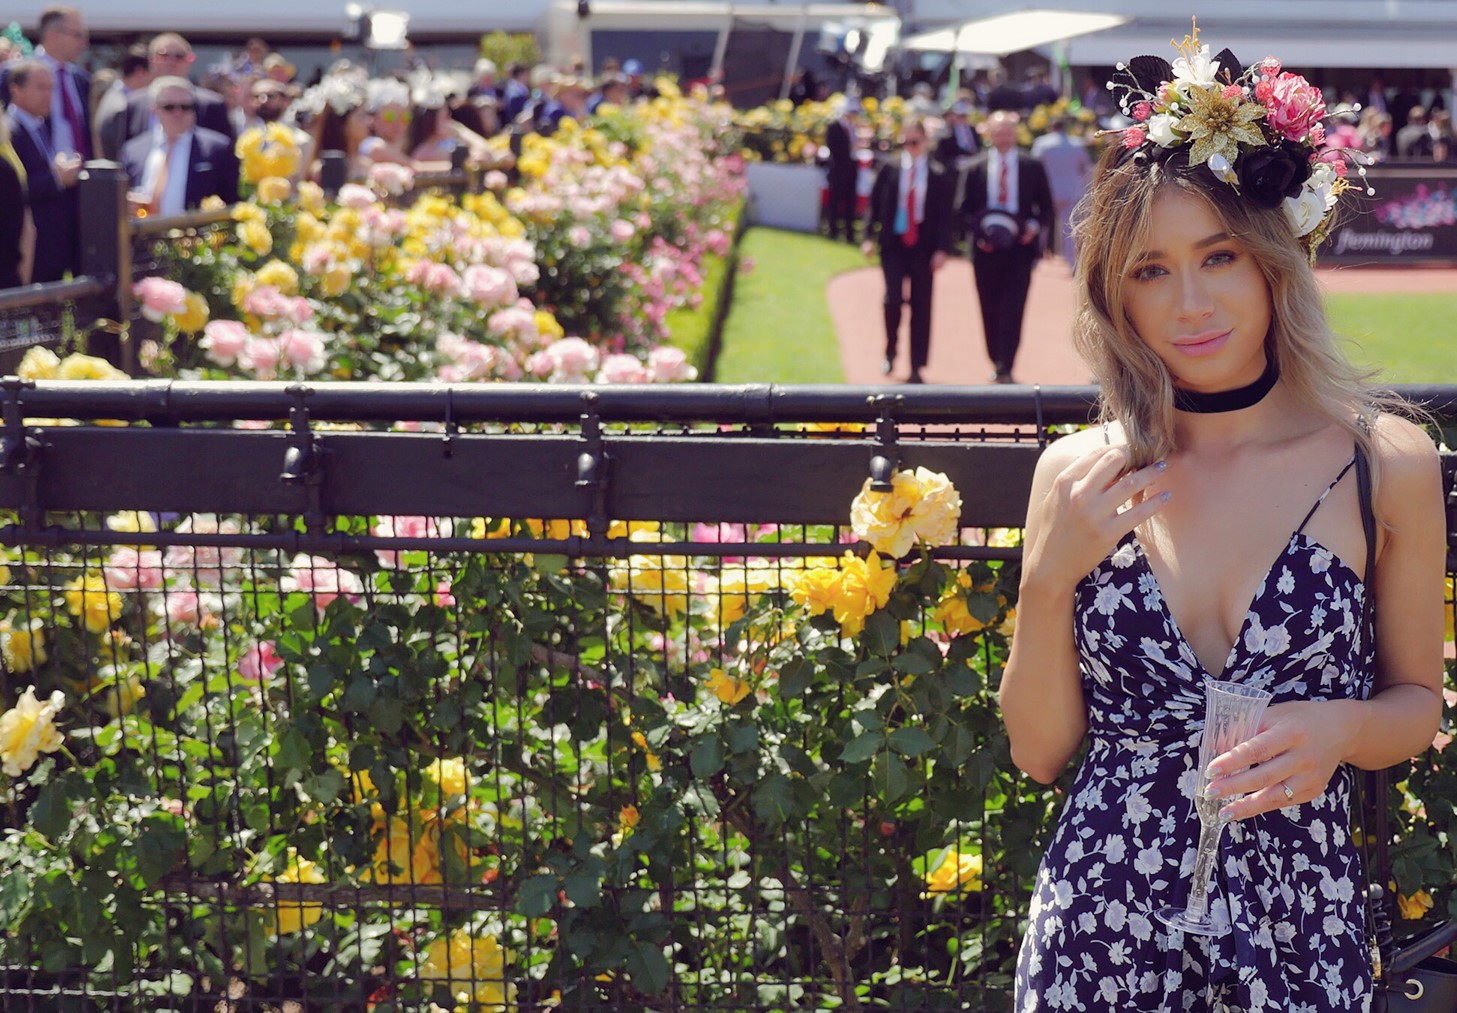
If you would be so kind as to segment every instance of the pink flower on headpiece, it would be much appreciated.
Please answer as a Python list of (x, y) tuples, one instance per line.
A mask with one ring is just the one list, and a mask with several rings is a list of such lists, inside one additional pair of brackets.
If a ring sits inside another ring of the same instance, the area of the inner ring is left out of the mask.
[(1152, 104), (1147, 101), (1140, 101), (1134, 105), (1132, 116), (1135, 120), (1141, 122), (1146, 121), (1151, 117), (1153, 109)]
[(1268, 104), (1273, 94), (1274, 87), (1272, 79), (1268, 78), (1262, 78), (1255, 86), (1255, 97), (1262, 103)]
[(1321, 91), (1312, 86), (1301, 75), (1283, 73), (1274, 79), (1271, 94), (1264, 102), (1267, 113), (1267, 123), (1286, 140), (1301, 141), (1325, 115), (1326, 109)]
[(1261, 62), (1260, 66), (1264, 74), (1271, 76), (1277, 75), (1281, 72), (1282, 66), (1281, 61), (1277, 58), (1273, 56), (1268, 56)]
[(1243, 87), (1232, 83), (1225, 86), (1222, 91), (1222, 97), (1227, 100), (1235, 100), (1243, 97)]
[(1137, 127), (1130, 127), (1125, 130), (1123, 134), (1123, 146), (1130, 149), (1139, 147), (1146, 141), (1146, 134), (1143, 128)]

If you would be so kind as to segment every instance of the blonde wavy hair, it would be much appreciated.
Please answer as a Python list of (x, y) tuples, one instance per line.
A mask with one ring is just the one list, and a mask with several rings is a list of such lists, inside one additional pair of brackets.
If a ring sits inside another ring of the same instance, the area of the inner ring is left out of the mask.
[(1298, 402), (1323, 414), (1346, 429), (1366, 453), (1375, 474), (1376, 462), (1370, 428), (1376, 412), (1389, 410), (1411, 418), (1414, 412), (1406, 402), (1368, 387), (1369, 374), (1355, 367), (1341, 350), (1326, 318), (1323, 300), (1305, 249), (1300, 245), (1280, 208), (1262, 209), (1216, 177), (1206, 166), (1189, 167), (1186, 147), (1163, 159), (1135, 160), (1114, 144), (1101, 157), (1092, 184), (1076, 211), (1079, 302), (1074, 328), (1075, 344), (1101, 386), (1101, 419), (1119, 421), (1129, 443), (1132, 467), (1140, 467), (1163, 458), (1175, 449), (1173, 385), (1165, 365), (1136, 333), (1125, 311), (1125, 289), (1148, 233), (1154, 199), (1163, 192), (1178, 192), (1204, 201), (1229, 235), (1236, 237), (1251, 254), (1269, 286), (1273, 313), (1265, 348), (1279, 369), (1281, 378)]

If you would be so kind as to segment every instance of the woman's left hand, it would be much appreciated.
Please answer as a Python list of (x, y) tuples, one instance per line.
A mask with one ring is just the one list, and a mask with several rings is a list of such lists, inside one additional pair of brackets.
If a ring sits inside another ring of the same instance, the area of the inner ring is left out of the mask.
[(1210, 765), (1210, 790), (1220, 798), (1242, 794), (1246, 796), (1224, 808), (1222, 814), (1237, 820), (1310, 801), (1324, 793), (1357, 731), (1359, 703), (1348, 700), (1327, 701), (1298, 701), (1271, 705), (1266, 712), (1258, 734), (1216, 758)]

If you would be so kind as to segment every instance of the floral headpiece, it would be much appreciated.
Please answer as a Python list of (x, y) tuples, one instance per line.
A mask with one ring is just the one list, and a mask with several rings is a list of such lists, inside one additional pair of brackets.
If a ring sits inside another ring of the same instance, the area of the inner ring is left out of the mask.
[(326, 106), (330, 108), (338, 115), (342, 116), (364, 104), (365, 94), (360, 82), (349, 74), (330, 74), (325, 76), (315, 85), (307, 89), (297, 101), (298, 108), (314, 115), (320, 115)]
[[(1162, 58), (1143, 55), (1118, 65), (1107, 87), (1133, 125), (1119, 131), (1127, 157), (1139, 160), (1160, 159), (1188, 145), (1190, 166), (1206, 165), (1213, 174), (1263, 209), (1282, 208), (1293, 230), (1312, 258), (1331, 227), (1338, 196), (1355, 185), (1346, 177), (1355, 155), (1345, 150), (1324, 148), (1326, 108), (1320, 91), (1298, 74), (1283, 72), (1279, 60), (1271, 56), (1246, 70), (1227, 48), (1211, 58), (1208, 46), (1200, 46), (1196, 24), (1191, 34), (1174, 46), (1181, 55), (1171, 64)], [(1367, 170), (1357, 163), (1356, 170), (1362, 178)]]

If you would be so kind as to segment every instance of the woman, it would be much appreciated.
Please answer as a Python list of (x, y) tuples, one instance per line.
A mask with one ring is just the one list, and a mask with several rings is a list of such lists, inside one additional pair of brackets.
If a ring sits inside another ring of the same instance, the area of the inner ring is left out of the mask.
[(305, 93), (296, 104), (297, 112), (307, 117), (309, 179), (319, 182), (322, 170), (322, 153), (329, 151), (342, 151), (348, 159), (348, 178), (354, 180), (366, 178), (369, 164), (360, 150), (372, 130), (372, 117), (367, 108), (362, 81), (347, 67), (336, 73), (332, 72)]
[[(999, 691), (1014, 762), (1036, 780), (1052, 783), (1086, 741), (1086, 753), (1040, 869), (1018, 962), (1016, 1010), (1364, 1010), (1371, 987), (1360, 864), (1349, 833), (1352, 768), (1382, 769), (1428, 748), (1440, 721), (1443, 529), (1440, 476), (1433, 442), (1362, 385), (1330, 333), (1309, 259), (1346, 184), (1332, 164), (1309, 162), (1322, 137), (1320, 94), (1270, 60), (1245, 72), (1227, 51), (1212, 59), (1194, 36), (1173, 65), (1144, 56), (1116, 78), (1114, 92), (1134, 126), (1104, 155), (1080, 216), (1078, 344), (1102, 384), (1106, 424), (1057, 441), (1040, 459), (1030, 499), (1016, 637)], [(1199, 826), (1191, 798), (1206, 680), (1244, 682), (1275, 693), (1257, 734), (1213, 761), (1210, 789), (1231, 819), (1212, 879), (1212, 914), (1233, 926), (1224, 937), (1195, 936), (1166, 928), (1153, 912), (1184, 903)], [(1365, 587), (1367, 548), (1354, 457), (1364, 455), (1373, 479), (1375, 586)], [(1365, 643), (1363, 624), (1374, 607), (1375, 644)]]
[(469, 153), (469, 161), (478, 164), (489, 160), (490, 151), (487, 139), (470, 130), (454, 118), (445, 97), (441, 95), (429, 103), (415, 108), (404, 146), (418, 169), (424, 171), (448, 171), (451, 167), (452, 154), (459, 147), (464, 146)]
[(410, 89), (404, 82), (392, 79), (380, 79), (369, 81), (367, 107), (372, 117), (372, 131), (360, 145), (360, 154), (371, 162), (393, 163), (417, 168), (406, 146), (406, 134), (411, 124)]

